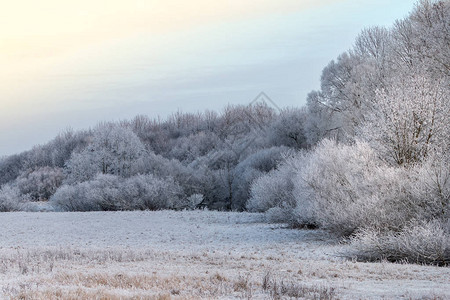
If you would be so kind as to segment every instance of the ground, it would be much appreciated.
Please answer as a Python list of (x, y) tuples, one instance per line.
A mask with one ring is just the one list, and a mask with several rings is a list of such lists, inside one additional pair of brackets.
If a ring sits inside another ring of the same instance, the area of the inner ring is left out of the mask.
[(283, 224), (266, 224), (263, 215), (259, 214), (200, 211), (160, 211), (156, 212), (20, 213), (1, 213), (0, 219), (0, 298), (25, 299), (274, 299), (294, 298), (307, 299), (450, 299), (450, 268), (404, 264), (356, 262), (345, 257), (346, 245), (339, 243), (325, 232), (316, 230), (298, 230), (286, 228)]

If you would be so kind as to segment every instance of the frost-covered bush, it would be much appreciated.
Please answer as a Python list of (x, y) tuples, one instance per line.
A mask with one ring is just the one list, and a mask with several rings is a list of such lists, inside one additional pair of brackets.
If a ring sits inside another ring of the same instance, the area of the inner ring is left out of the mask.
[(265, 212), (270, 209), (275, 207), (279, 207), (282, 205), (289, 207), (293, 207), (294, 205), (292, 190), (293, 192), (293, 181), (294, 171), (289, 164), (282, 164), (276, 169), (258, 178), (252, 183), (250, 191), (250, 197), (246, 206), (247, 210), (254, 212)]
[(20, 209), (21, 211), (32, 212), (52, 212), (56, 211), (49, 201), (31, 201), (23, 203), (23, 204)]
[(427, 221), (435, 219), (445, 219), (449, 212), (449, 180), (448, 171), (441, 170), (443, 166), (435, 163), (416, 165), (409, 168), (398, 166), (394, 167), (386, 164), (378, 157), (376, 152), (365, 142), (357, 142), (353, 145), (339, 144), (330, 140), (323, 140), (313, 151), (293, 160), (297, 173), (294, 183), (294, 195), (296, 202), (294, 213), (298, 223), (312, 223), (328, 229), (339, 235), (347, 236), (362, 228), (374, 228), (385, 231), (400, 231), (410, 220), (420, 220)]
[(18, 188), (10, 185), (5, 185), (1, 187), (0, 192), (0, 212), (2, 212), (17, 211), (22, 210), (24, 203), (25, 203), (30, 200), (25, 196), (21, 194)]
[(165, 179), (161, 179), (151, 175), (138, 175), (125, 179), (112, 175), (98, 174), (94, 180), (79, 183), (73, 186), (65, 185), (58, 189), (56, 193), (50, 199), (52, 205), (62, 210), (71, 211), (121, 210), (143, 210), (147, 209), (152, 210), (172, 208), (178, 204), (182, 194), (182, 190), (180, 186), (170, 178)]
[(70, 184), (81, 182), (93, 179), (98, 174), (109, 174), (124, 177), (129, 177), (139, 173), (146, 153), (145, 148), (143, 144), (132, 130), (121, 126), (117, 124), (108, 124), (100, 124), (94, 131), (91, 142), (83, 151), (73, 153), (66, 165), (67, 178), (66, 182)]
[(425, 221), (436, 220), (443, 222), (450, 220), (450, 157), (444, 155), (440, 157), (430, 156), (421, 163), (404, 170), (408, 172), (410, 183), (407, 191), (410, 196), (411, 202), (415, 204), (414, 208), (417, 216), (416, 219)]
[(447, 81), (431, 79), (419, 75), (411, 76), (405, 76), (394, 79), (392, 83), (382, 90), (377, 91), (376, 98), (376, 103), (371, 111), (366, 115), (359, 134), (361, 138), (369, 142), (384, 160), (391, 163), (401, 165), (409, 165), (424, 161), (432, 152), (443, 156), (450, 148), (450, 124), (449, 120), (450, 110), (449, 97), (450, 93)]
[(192, 210), (198, 208), (198, 207), (204, 200), (204, 196), (201, 194), (193, 194), (187, 198), (187, 208), (192, 209)]
[(64, 185), (58, 189), (54, 195), (50, 199), (51, 204), (59, 209), (66, 211), (88, 211), (111, 210), (115, 210), (120, 208), (120, 203), (122, 200), (120, 197), (119, 180), (116, 176), (110, 175), (99, 175), (94, 180), (87, 182), (83, 182), (72, 186), (70, 185)]
[(450, 222), (444, 223), (437, 221), (432, 221), (428, 222), (413, 222), (399, 232), (384, 232), (374, 229), (365, 229), (358, 232), (351, 240), (351, 245), (354, 250), (352, 254), (360, 259), (369, 260), (380, 260), (385, 259), (391, 261), (407, 261), (413, 263), (421, 263), (445, 265), (450, 265)]
[(233, 209), (243, 210), (250, 196), (252, 182), (264, 174), (274, 169), (281, 160), (284, 154), (288, 152), (289, 148), (282, 146), (280, 147), (272, 147), (267, 149), (263, 149), (249, 156), (238, 164), (233, 172), (235, 177), (232, 184), (233, 202)]
[(20, 175), (15, 182), (19, 189), (22, 194), (29, 195), (32, 201), (45, 201), (49, 199), (51, 195), (53, 195), (57, 189), (62, 183), (65, 177), (64, 174), (63, 169), (59, 168), (46, 167), (42, 167), (35, 170), (28, 170)]
[(282, 205), (278, 206), (276, 206), (271, 208), (267, 210), (265, 215), (267, 222), (272, 223), (286, 223), (291, 224), (293, 223), (292, 208), (293, 207), (289, 207)]
[(293, 161), (298, 171), (295, 181), (294, 195), (297, 203), (295, 213), (299, 223), (308, 223), (316, 224), (329, 229), (341, 235), (349, 235), (358, 227), (364, 225), (371, 220), (377, 206), (374, 202), (378, 201), (373, 192), (379, 187), (372, 186), (366, 181), (370, 172), (378, 167), (376, 156), (367, 144), (359, 143), (353, 146), (338, 144), (330, 140), (323, 140), (314, 151), (307, 153)]
[(122, 197), (124, 201), (123, 209), (136, 209), (147, 210), (145, 209), (153, 210), (175, 208), (180, 205), (182, 194), (182, 188), (170, 177), (163, 179), (158, 178), (150, 174), (146, 175), (138, 175), (127, 179), (119, 186), (122, 191)]

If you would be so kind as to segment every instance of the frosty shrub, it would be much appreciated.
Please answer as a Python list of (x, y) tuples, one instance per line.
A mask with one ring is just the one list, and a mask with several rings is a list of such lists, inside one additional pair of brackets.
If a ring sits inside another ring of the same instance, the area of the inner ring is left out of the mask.
[(450, 265), (450, 222), (445, 223), (437, 221), (432, 221), (428, 222), (412, 222), (400, 232), (383, 232), (373, 229), (365, 229), (358, 232), (351, 240), (351, 245), (354, 250), (353, 255), (360, 259), (369, 260), (378, 260), (385, 259), (391, 261), (407, 261), (413, 263), (422, 263), (444, 265)]
[(378, 157), (376, 152), (365, 142), (357, 142), (353, 145), (338, 144), (330, 140), (323, 140), (315, 150), (300, 157), (295, 158), (292, 162), (298, 171), (294, 183), (294, 195), (296, 202), (294, 214), (299, 223), (314, 223), (335, 233), (342, 236), (347, 236), (362, 228), (374, 228), (384, 231), (401, 231), (404, 225), (413, 220), (421, 220), (426, 221), (445, 218), (449, 211), (449, 179), (448, 171), (442, 170), (443, 164), (432, 163), (413, 166), (407, 168), (399, 166), (394, 167), (386, 164)]
[(250, 191), (250, 199), (248, 200), (246, 208), (252, 212), (265, 212), (274, 207), (279, 207), (282, 205), (289, 207), (293, 207), (293, 197), (292, 192), (293, 188), (293, 184), (292, 180), (294, 171), (289, 165), (282, 164), (279, 168), (265, 174), (253, 181)]
[(296, 198), (297, 206), (295, 213), (299, 223), (315, 223), (340, 235), (349, 235), (358, 227), (377, 221), (378, 198), (374, 195), (374, 191), (379, 186), (371, 186), (367, 181), (370, 172), (377, 168), (376, 156), (367, 144), (359, 143), (353, 146), (338, 144), (330, 140), (323, 140), (313, 152), (304, 155), (297, 164), (298, 172), (295, 181), (294, 194)]
[(21, 194), (18, 188), (10, 185), (5, 185), (1, 187), (0, 192), (0, 212), (18, 211), (22, 209), (24, 205), (29, 199)]
[(138, 175), (125, 179), (112, 175), (99, 174), (91, 181), (79, 183), (73, 186), (65, 185), (58, 189), (50, 200), (53, 206), (62, 210), (69, 211), (85, 211), (108, 210), (143, 210), (147, 209), (152, 210), (171, 208), (179, 202), (182, 191), (178, 184), (174, 182), (171, 178), (165, 179), (161, 179), (151, 175)]
[(127, 179), (119, 186), (122, 191), (122, 198), (124, 202), (123, 209), (133, 210), (131, 209), (150, 210), (154, 210), (174, 208), (178, 206), (181, 201), (182, 193), (182, 188), (170, 177), (162, 179), (150, 174), (146, 175), (138, 175)]
[(276, 206), (267, 210), (265, 215), (266, 217), (267, 222), (272, 223), (292, 223), (292, 207)]
[(62, 183), (64, 179), (63, 169), (60, 168), (42, 167), (35, 170), (28, 170), (20, 175), (17, 179), (16, 183), (21, 193), (29, 195), (32, 201), (45, 201), (49, 199), (51, 195), (53, 195), (57, 189)]
[(250, 196), (251, 184), (256, 179), (275, 168), (285, 153), (287, 153), (289, 149), (286, 147), (282, 146), (280, 147), (273, 147), (260, 150), (255, 153), (250, 155), (238, 164), (234, 170), (235, 176), (235, 180), (233, 180), (232, 189), (234, 204), (234, 209), (242, 210), (245, 206)]
[(68, 185), (64, 185), (58, 189), (54, 195), (50, 199), (51, 204), (60, 210), (69, 211), (89, 211), (110, 210), (114, 210), (120, 207), (119, 203), (121, 200), (119, 196), (120, 191), (119, 186), (119, 181), (117, 177), (112, 175), (102, 175), (97, 176), (94, 180), (87, 182), (83, 182), (72, 186)]
[(411, 169), (412, 174), (416, 179), (415, 184), (411, 184), (411, 193), (415, 198), (423, 201), (426, 205), (423, 206), (423, 213), (426, 213), (428, 219), (437, 218), (435, 219), (450, 220), (450, 157), (447, 155), (437, 156), (433, 156), (429, 156), (425, 161)]
[(198, 208), (199, 205), (203, 202), (204, 198), (205, 197), (201, 194), (193, 194), (187, 198), (187, 208), (194, 210), (194, 209)]
[(74, 152), (66, 165), (67, 178), (66, 182), (70, 184), (91, 180), (99, 173), (104, 174), (109, 174), (124, 177), (129, 177), (138, 173), (141, 165), (146, 154), (145, 147), (136, 135), (131, 129), (125, 128), (117, 124), (106, 123), (98, 125), (93, 134), (91, 143), (82, 151), (78, 153)]
[(444, 155), (449, 149), (450, 124), (449, 119), (450, 112), (448, 83), (430, 79), (417, 75), (415, 76), (404, 76), (397, 78), (385, 89), (377, 91), (375, 107), (366, 115), (366, 120), (362, 125), (360, 137), (368, 141), (384, 160), (391, 163), (401, 165), (409, 165), (421, 162), (429, 156), (430, 152), (437, 151), (439, 155)]

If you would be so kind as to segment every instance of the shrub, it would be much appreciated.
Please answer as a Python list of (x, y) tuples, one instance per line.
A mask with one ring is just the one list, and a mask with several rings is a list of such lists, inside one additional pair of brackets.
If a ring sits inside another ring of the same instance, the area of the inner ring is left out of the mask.
[[(315, 223), (334, 232), (338, 235), (348, 236), (357, 230), (364, 228), (374, 228), (387, 231), (400, 231), (406, 223), (412, 220), (420, 220), (427, 221), (436, 218), (445, 218), (449, 211), (448, 186), (448, 174), (441, 170), (442, 166), (435, 163), (416, 165), (408, 168), (400, 166), (393, 167), (384, 163), (367, 143), (357, 142), (353, 145), (338, 144), (329, 140), (323, 140), (315, 150), (293, 160), (297, 173), (295, 181), (294, 194), (296, 201), (295, 216), (299, 223)], [(437, 176), (425, 175), (427, 173), (432, 174), (437, 172)]]
[(428, 222), (412, 222), (399, 232), (383, 232), (373, 229), (364, 229), (357, 233), (351, 240), (351, 245), (355, 250), (352, 254), (360, 259), (369, 260), (380, 260), (385, 259), (389, 261), (407, 261), (413, 263), (422, 263), (444, 265), (450, 265), (450, 222), (444, 223), (435, 220)]
[(139, 209), (144, 210), (146, 209), (153, 210), (175, 208), (179, 206), (182, 198), (182, 188), (170, 177), (163, 179), (158, 178), (153, 175), (150, 174), (146, 175), (137, 175), (125, 180), (120, 188), (123, 191), (122, 198), (126, 200), (123, 209)]
[(288, 165), (281, 165), (279, 168), (265, 174), (253, 181), (250, 191), (250, 197), (245, 208), (252, 212), (265, 212), (270, 209), (275, 207), (279, 207), (282, 205), (290, 207), (294, 206), (292, 193), (293, 187), (292, 178), (294, 174), (294, 170)]
[(19, 189), (22, 194), (28, 194), (32, 201), (44, 201), (49, 199), (51, 195), (53, 195), (58, 187), (63, 183), (64, 177), (63, 169), (59, 168), (46, 167), (42, 167), (35, 170), (30, 169), (22, 174), (17, 178), (16, 183)]
[(290, 207), (284, 207), (276, 206), (271, 208), (266, 211), (266, 220), (271, 223), (292, 223), (292, 208)]
[(98, 174), (94, 180), (80, 183), (72, 186), (68, 185), (61, 186), (50, 200), (52, 205), (62, 210), (71, 211), (123, 210), (129, 210), (138, 209), (143, 210), (148, 209), (152, 210), (172, 208), (180, 201), (182, 190), (177, 183), (170, 178), (165, 179), (161, 179), (151, 175), (138, 175), (125, 179), (112, 175)]
[(253, 181), (262, 175), (274, 169), (282, 158), (284, 154), (288, 152), (289, 148), (281, 146), (283, 147), (273, 147), (260, 150), (252, 154), (247, 157), (237, 165), (233, 173), (235, 178), (232, 184), (232, 191), (234, 199), (232, 208), (241, 210), (245, 207), (250, 195), (251, 186)]
[(25, 202), (29, 201), (29, 199), (21, 194), (18, 188), (10, 185), (5, 185), (1, 187), (0, 192), (0, 212), (18, 211), (21, 210)]
[(204, 196), (201, 194), (193, 194), (187, 198), (187, 208), (192, 209), (192, 210), (197, 208), (202, 204), (204, 200)]
[(69, 160), (66, 164), (67, 178), (66, 183), (73, 184), (93, 179), (98, 173), (107, 174), (123, 177), (128, 177), (138, 174), (145, 158), (146, 154), (145, 147), (136, 135), (131, 129), (123, 127), (119, 125), (106, 123), (98, 125), (93, 134), (91, 143), (82, 151), (78, 153), (74, 152)]

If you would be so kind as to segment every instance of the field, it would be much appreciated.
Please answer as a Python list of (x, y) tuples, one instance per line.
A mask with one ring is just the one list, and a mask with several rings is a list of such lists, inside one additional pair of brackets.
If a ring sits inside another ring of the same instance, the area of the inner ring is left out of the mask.
[(27, 299), (261, 299), (303, 298), (308, 299), (450, 299), (450, 268), (390, 263), (363, 263), (350, 260), (344, 257), (346, 246), (338, 243), (322, 231), (287, 229), (284, 225), (266, 224), (263, 215), (257, 214), (202, 211), (160, 211), (156, 212), (30, 213), (2, 213), (0, 217), (0, 298)]

